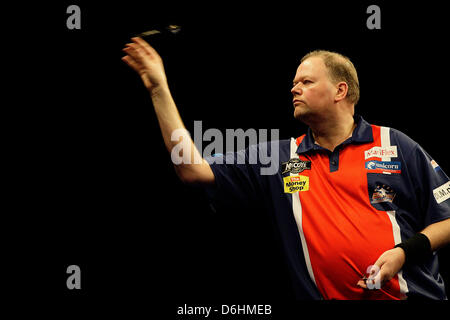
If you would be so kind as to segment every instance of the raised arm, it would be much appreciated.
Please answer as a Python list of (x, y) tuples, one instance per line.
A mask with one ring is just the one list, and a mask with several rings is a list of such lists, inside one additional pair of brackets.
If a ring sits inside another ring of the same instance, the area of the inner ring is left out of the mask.
[[(138, 73), (150, 94), (161, 131), (167, 149), (171, 154), (174, 147), (178, 145), (182, 142), (183, 146), (181, 153), (185, 150), (190, 150), (186, 154), (180, 154), (182, 161), (178, 161), (174, 165), (178, 176), (184, 183), (205, 185), (214, 183), (214, 175), (209, 165), (201, 156), (195, 145), (186, 130), (170, 92), (162, 60), (158, 53), (147, 42), (140, 38), (134, 37), (131, 43), (127, 43), (123, 50), (127, 55), (121, 59)], [(174, 132), (177, 132), (177, 139), (172, 139)]]

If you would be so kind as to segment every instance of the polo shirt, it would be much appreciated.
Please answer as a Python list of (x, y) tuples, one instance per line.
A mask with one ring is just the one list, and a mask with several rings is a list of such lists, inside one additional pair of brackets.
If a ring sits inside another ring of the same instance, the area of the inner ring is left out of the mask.
[[(355, 285), (366, 273), (368, 267), (373, 264), (383, 252), (406, 240), (429, 225), (450, 218), (450, 182), (448, 176), (420, 145), (398, 130), (369, 124), (360, 115), (355, 115), (356, 128), (351, 136), (331, 152), (315, 143), (311, 130), (297, 138), (257, 144), (240, 151), (207, 158), (215, 177), (215, 185), (205, 189), (213, 205), (230, 209), (233, 205), (242, 208), (256, 204), (274, 216), (297, 298), (302, 299), (402, 299), (413, 296), (434, 299), (446, 299), (443, 279), (439, 273), (438, 259), (435, 253), (424, 264), (406, 266), (379, 290), (365, 290)], [(276, 152), (280, 163), (278, 173), (270, 175), (263, 175), (261, 169), (268, 166), (267, 161), (249, 161), (251, 154), (274, 156)]]

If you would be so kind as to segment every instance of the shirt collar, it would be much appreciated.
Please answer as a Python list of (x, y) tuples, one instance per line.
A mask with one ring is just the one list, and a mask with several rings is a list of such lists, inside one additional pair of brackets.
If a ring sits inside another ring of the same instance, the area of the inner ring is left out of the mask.
[[(357, 125), (353, 132), (352, 136), (342, 143), (342, 145), (346, 144), (357, 143), (368, 143), (373, 142), (373, 134), (371, 125), (367, 122), (359, 115), (355, 114), (354, 119)], [(296, 152), (297, 154), (306, 153), (312, 150), (323, 150), (323, 148), (315, 143), (312, 133), (312, 131), (309, 127), (306, 135), (298, 147)]]

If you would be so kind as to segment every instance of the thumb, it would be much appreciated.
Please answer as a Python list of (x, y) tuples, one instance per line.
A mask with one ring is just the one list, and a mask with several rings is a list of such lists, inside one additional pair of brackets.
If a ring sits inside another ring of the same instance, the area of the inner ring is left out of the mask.
[(370, 271), (372, 271), (368, 274), (370, 274), (369, 279), (372, 280), (371, 283), (374, 289), (379, 289), (387, 282), (393, 277), (391, 273), (387, 264), (383, 262), (379, 263), (377, 261)]
[(147, 74), (143, 73), (141, 74), (140, 75), (142, 80), (144, 84), (147, 89), (151, 89), (152, 85), (152, 84), (148, 78)]

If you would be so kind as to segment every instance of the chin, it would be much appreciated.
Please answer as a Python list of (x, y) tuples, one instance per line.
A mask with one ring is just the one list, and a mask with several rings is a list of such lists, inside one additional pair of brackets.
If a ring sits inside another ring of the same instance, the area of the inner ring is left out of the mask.
[(294, 118), (308, 125), (309, 121), (310, 123), (309, 119), (312, 119), (310, 118), (315, 116), (314, 115), (306, 110), (301, 110), (301, 109), (297, 107), (294, 111)]
[(303, 110), (302, 110), (298, 107), (297, 106), (294, 110), (294, 118), (300, 121), (304, 121), (303, 120), (306, 115), (306, 112)]

